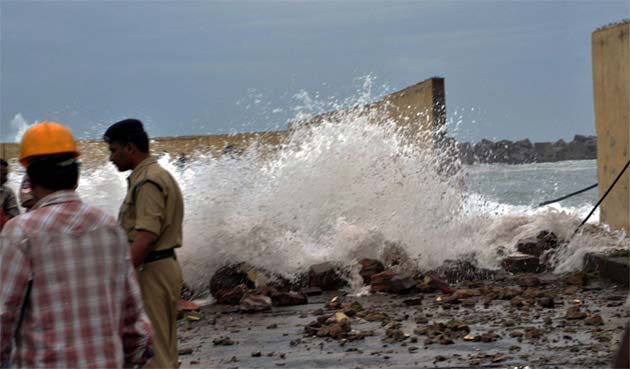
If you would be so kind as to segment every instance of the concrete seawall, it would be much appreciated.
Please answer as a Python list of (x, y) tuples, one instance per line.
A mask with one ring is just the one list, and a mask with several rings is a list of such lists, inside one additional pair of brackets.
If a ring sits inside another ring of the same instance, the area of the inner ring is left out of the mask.
[[(630, 20), (623, 23), (612, 25), (595, 31), (592, 36), (592, 58), (595, 123), (598, 140), (597, 150), (599, 194), (603, 196), (630, 158)], [(601, 205), (600, 220), (614, 228), (622, 228), (630, 232), (630, 171), (628, 169)]]

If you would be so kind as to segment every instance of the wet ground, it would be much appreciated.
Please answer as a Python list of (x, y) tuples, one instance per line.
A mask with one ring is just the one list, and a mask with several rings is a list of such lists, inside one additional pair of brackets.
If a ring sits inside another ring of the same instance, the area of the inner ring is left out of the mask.
[[(455, 299), (439, 292), (404, 295), (376, 294), (360, 297), (345, 296), (341, 293), (327, 293), (309, 298), (309, 304), (289, 307), (275, 307), (269, 312), (246, 314), (237, 312), (234, 307), (213, 305), (203, 307), (198, 314), (199, 320), (195, 320), (195, 313), (179, 322), (181, 368), (467, 368), (471, 367), (494, 368), (608, 368), (617, 347), (624, 326), (630, 319), (630, 313), (623, 305), (629, 290), (596, 279), (585, 286), (565, 277), (541, 275), (528, 280), (509, 277), (496, 281), (465, 282), (454, 285), (460, 298)], [(337, 295), (345, 304), (351, 329), (343, 338), (320, 337), (305, 333), (305, 327), (320, 317), (320, 322), (344, 308), (328, 309), (324, 305)], [(351, 302), (358, 302), (353, 311), (347, 308)]]

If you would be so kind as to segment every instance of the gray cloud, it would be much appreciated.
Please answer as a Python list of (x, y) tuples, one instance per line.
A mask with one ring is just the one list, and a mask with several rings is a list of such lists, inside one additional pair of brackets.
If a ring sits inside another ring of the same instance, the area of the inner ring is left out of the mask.
[[(283, 126), (293, 113), (295, 93), (303, 89), (327, 101), (333, 95), (342, 101), (356, 94), (358, 76), (377, 75), (377, 85), (386, 84), (391, 90), (376, 89), (375, 98), (386, 92), (407, 86), (436, 74), (446, 78), (449, 115), (466, 111), (458, 136), (474, 140), (484, 137), (550, 139), (567, 138), (576, 133), (594, 134), (590, 66), (590, 34), (596, 27), (630, 16), (630, 6), (626, 1), (528, 2), (435, 2), (104, 2), (31, 2), (1, 1), (0, 6), (0, 137), (13, 129), (8, 123), (20, 112), (27, 120), (52, 119), (63, 121), (86, 136), (98, 136), (100, 127), (123, 116), (135, 116), (148, 120), (154, 135), (198, 134), (270, 129)], [(250, 89), (255, 88), (262, 97), (254, 97)]]

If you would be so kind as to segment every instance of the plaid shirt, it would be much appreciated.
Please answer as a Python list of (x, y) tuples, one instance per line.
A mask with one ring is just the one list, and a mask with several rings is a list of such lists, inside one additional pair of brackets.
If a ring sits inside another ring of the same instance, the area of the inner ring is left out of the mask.
[[(17, 367), (42, 368), (119, 368), (145, 364), (151, 351), (151, 325), (143, 309), (140, 290), (130, 259), (129, 245), (125, 234), (112, 217), (97, 209), (84, 204), (74, 191), (60, 191), (47, 196), (37, 203), (32, 211), (8, 222), (0, 237), (0, 363)], [(28, 282), (32, 281), (27, 298)]]

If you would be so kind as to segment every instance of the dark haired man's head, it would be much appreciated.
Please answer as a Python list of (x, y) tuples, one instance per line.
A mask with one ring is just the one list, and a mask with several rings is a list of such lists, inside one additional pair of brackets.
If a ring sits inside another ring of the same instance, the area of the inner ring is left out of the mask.
[(7, 181), (8, 180), (8, 176), (9, 166), (7, 161), (3, 159), (0, 159), (0, 185), (4, 185)]
[(141, 121), (134, 119), (125, 119), (114, 124), (108, 128), (103, 137), (104, 141), (109, 145), (110, 155), (110, 161), (117, 167), (119, 171), (124, 171), (132, 169), (143, 160), (149, 156), (149, 139)]
[(103, 137), (104, 140), (107, 144), (116, 142), (122, 145), (131, 144), (136, 146), (141, 153), (148, 153), (149, 149), (149, 139), (141, 121), (136, 119), (125, 119), (114, 124), (108, 128)]
[(29, 164), (27, 168), (27, 172), (33, 192), (38, 199), (50, 193), (62, 190), (73, 190), (78, 186), (79, 172), (79, 164), (73, 154), (61, 154), (54, 155), (35, 157), (29, 160)]

